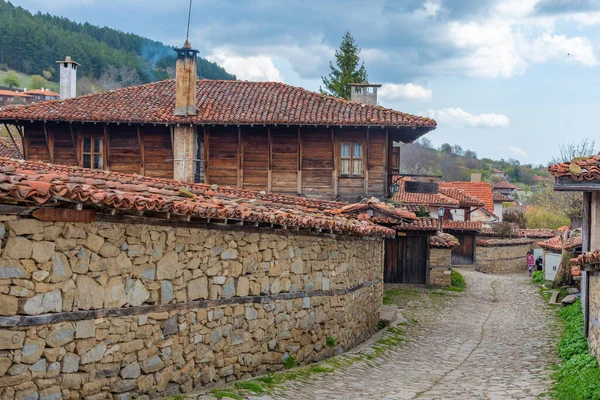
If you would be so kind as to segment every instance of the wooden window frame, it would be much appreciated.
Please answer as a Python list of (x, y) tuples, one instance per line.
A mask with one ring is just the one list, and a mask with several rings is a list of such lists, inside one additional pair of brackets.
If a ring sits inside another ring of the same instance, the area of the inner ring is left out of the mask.
[[(91, 154), (91, 165), (90, 169), (101, 170), (106, 170), (108, 161), (107, 158), (107, 146), (106, 139), (105, 135), (101, 134), (83, 134), (78, 136), (78, 151), (80, 167), (84, 167), (84, 154)], [(101, 154), (102, 158), (102, 164), (100, 168), (93, 168), (93, 154)], [(90, 139), (92, 147), (92, 153), (84, 152), (84, 139)], [(94, 152), (94, 143), (96, 139), (100, 139), (102, 143), (100, 150), (100, 152)]]
[[(338, 142), (339, 156), (339, 160), (338, 171), (340, 171), (339, 176), (341, 178), (365, 178), (365, 171), (366, 167), (365, 162), (365, 148), (366, 144), (365, 141), (358, 140), (343, 140)], [(354, 157), (354, 148), (355, 144), (361, 144), (361, 157), (360, 157), (362, 169), (361, 173), (357, 174), (354, 173), (354, 161), (360, 158)], [(342, 160), (350, 160), (350, 174), (342, 174)], [(342, 148), (344, 144), (350, 144), (350, 157), (342, 157)]]

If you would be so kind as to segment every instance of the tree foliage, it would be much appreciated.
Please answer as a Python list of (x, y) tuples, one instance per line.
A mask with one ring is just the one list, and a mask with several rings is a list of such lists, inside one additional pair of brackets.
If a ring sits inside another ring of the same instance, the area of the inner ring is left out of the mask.
[(40, 75), (32, 75), (29, 80), (29, 88), (32, 89), (37, 89), (46, 88), (48, 87), (48, 83), (44, 77)]
[(527, 218), (525, 212), (522, 208), (512, 207), (503, 210), (503, 221), (509, 223), (514, 224), (521, 228), (525, 228), (527, 224)]
[(14, 88), (19, 86), (20, 82), (18, 76), (13, 72), (8, 72), (4, 77), (2, 81), (4, 85), (8, 86), (10, 88)]
[(555, 164), (563, 162), (569, 162), (575, 158), (580, 157), (585, 157), (597, 154), (598, 150), (596, 147), (594, 140), (590, 140), (587, 138), (578, 143), (574, 142), (564, 143), (559, 146), (559, 154), (551, 159), (551, 164)]
[(367, 82), (367, 73), (363, 63), (360, 62), (359, 54), (360, 50), (355, 44), (353, 36), (347, 31), (344, 36), (341, 43), (340, 48), (335, 51), (336, 64), (330, 63), (330, 71), (328, 77), (322, 76), (324, 88), (320, 88), (321, 93), (350, 100), (350, 89), (348, 84), (353, 83), (360, 83)]
[[(112, 65), (117, 68), (125, 67), (134, 69), (140, 82), (149, 82), (168, 78), (167, 66), (174, 66), (176, 57), (175, 53), (169, 46), (134, 34), (126, 33), (105, 27), (100, 27), (87, 23), (76, 23), (66, 18), (39, 13), (33, 14), (4, 0), (0, 0), (0, 64), (6, 64), (9, 68), (26, 73), (40, 73), (53, 71), (57, 61), (68, 55), (81, 64), (80, 72), (98, 80), (106, 67)], [(209, 79), (235, 79), (234, 75), (227, 73), (221, 66), (198, 57), (197, 70), (199, 76)], [(58, 74), (51, 74), (51, 79), (58, 79)]]

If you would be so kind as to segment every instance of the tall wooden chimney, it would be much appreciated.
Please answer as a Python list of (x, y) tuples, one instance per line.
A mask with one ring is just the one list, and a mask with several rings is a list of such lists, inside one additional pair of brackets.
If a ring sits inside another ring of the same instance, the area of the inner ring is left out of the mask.
[(176, 101), (174, 114), (179, 116), (192, 115), (197, 115), (198, 111), (196, 104), (196, 59), (198, 51), (193, 49), (189, 41), (187, 39), (182, 48), (176, 48), (177, 57), (176, 64)]
[[(193, 116), (198, 114), (198, 110), (196, 102), (196, 58), (198, 51), (192, 48), (190, 43), (187, 39), (182, 48), (175, 49), (177, 54), (176, 67), (176, 95), (174, 116)], [(197, 134), (195, 125), (187, 123), (181, 123), (173, 127), (174, 179), (182, 181), (193, 182), (195, 171), (196, 140)]]

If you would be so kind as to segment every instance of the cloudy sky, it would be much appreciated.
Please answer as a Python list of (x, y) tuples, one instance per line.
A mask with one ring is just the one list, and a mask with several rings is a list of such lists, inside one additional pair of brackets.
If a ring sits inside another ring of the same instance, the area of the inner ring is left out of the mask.
[[(203, 56), (217, 62), (240, 79), (255, 80), (275, 80), (317, 91), (345, 31), (349, 30), (362, 50), (361, 57), (367, 69), (370, 81), (383, 84), (379, 99), (380, 105), (402, 111), (433, 117), (438, 121), (438, 128), (427, 136), (438, 146), (446, 141), (476, 151), (480, 157), (517, 158), (523, 163), (546, 164), (562, 143), (598, 137), (591, 117), (600, 112), (600, 0), (286, 0), (237, 1), (233, 0), (194, 0), (190, 40)], [(172, 45), (181, 45), (185, 37), (188, 0), (12, 0), (16, 4), (33, 11), (42, 11), (142, 35)]]

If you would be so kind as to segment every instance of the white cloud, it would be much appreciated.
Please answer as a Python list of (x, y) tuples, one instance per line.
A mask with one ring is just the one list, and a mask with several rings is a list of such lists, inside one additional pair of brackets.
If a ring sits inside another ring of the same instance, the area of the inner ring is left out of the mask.
[(378, 92), (380, 97), (386, 100), (407, 100), (418, 101), (422, 102), (432, 99), (432, 91), (421, 86), (413, 83), (404, 84), (384, 83)]
[(485, 128), (503, 128), (508, 127), (510, 123), (509, 118), (502, 114), (492, 113), (484, 113), (476, 115), (467, 112), (457, 107), (438, 110), (429, 110), (428, 115), (436, 120), (441, 125), (449, 125), (462, 127)]
[(271, 57), (263, 55), (249, 56), (244, 56), (236, 55), (223, 49), (215, 49), (211, 54), (206, 57), (209, 60), (217, 63), (223, 67), (229, 72), (235, 74), (238, 79), (254, 81), (283, 81), (283, 77), (280, 72), (273, 63)]
[(514, 146), (509, 146), (508, 149), (508, 151), (512, 154), (517, 157), (524, 158), (528, 158), (528, 153), (524, 150), (521, 148)]
[(425, 19), (433, 17), (437, 15), (441, 8), (439, 1), (426, 1), (423, 3), (423, 7), (414, 11), (411, 16), (415, 19)]
[(545, 62), (553, 58), (577, 62), (586, 66), (594, 66), (599, 63), (594, 53), (593, 46), (589, 39), (582, 37), (575, 37), (569, 38), (563, 35), (553, 35), (545, 34), (532, 41), (529, 45), (525, 45), (526, 54), (528, 59), (534, 62), (539, 63)]

